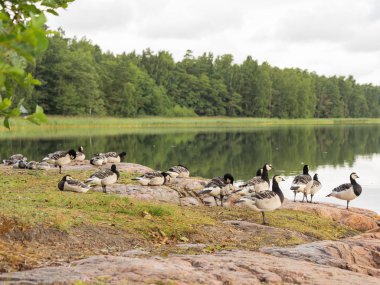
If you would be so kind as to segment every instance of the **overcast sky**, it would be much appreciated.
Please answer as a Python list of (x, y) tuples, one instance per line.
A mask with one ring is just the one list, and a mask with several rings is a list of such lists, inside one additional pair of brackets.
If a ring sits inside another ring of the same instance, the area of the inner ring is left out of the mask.
[(68, 36), (86, 37), (106, 51), (111, 51), (115, 53), (128, 52), (135, 50), (139, 53), (144, 49), (149, 47), (154, 51), (165, 50), (170, 52), (176, 60), (181, 60), (187, 49), (192, 50), (195, 56), (210, 51), (215, 55), (232, 54), (239, 64), (249, 55), (261, 62), (266, 61), (273, 66), (284, 67), (298, 67), (326, 75), (352, 75), (361, 83), (372, 83), (380, 86), (380, 1), (374, 0), (188, 0), (75, 0), (66, 11), (61, 11), (59, 17), (49, 16), (48, 25), (52, 28), (62, 27)]

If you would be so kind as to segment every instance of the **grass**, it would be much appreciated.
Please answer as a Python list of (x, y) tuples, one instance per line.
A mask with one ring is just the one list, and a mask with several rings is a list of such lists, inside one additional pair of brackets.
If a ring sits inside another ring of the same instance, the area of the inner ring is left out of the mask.
[(95, 117), (76, 117), (48, 116), (48, 123), (38, 126), (34, 125), (27, 121), (20, 118), (11, 120), (11, 129), (10, 131), (3, 127), (0, 130), (0, 138), (28, 138), (80, 136), (97, 135), (112, 135), (126, 133), (150, 133), (188, 131), (192, 132), (210, 129), (210, 128), (224, 130), (232, 128), (240, 129), (238, 130), (272, 126), (317, 125), (342, 125), (365, 124), (380, 124), (380, 119), (359, 118), (335, 119), (287, 119), (265, 118), (242, 118), (220, 117), (202, 117), (180, 118), (151, 117), (133, 118)]
[[(135, 200), (131, 198), (90, 191), (84, 194), (57, 191), (57, 184), (61, 177), (55, 168), (49, 171), (15, 170), (10, 168), (0, 167), (2, 181), (0, 192), (0, 271), (23, 270), (62, 259), (68, 261), (96, 254), (100, 254), (112, 247), (118, 252), (137, 247), (147, 248), (152, 254), (187, 253), (207, 253), (225, 249), (241, 249), (256, 250), (264, 246), (289, 246), (316, 240), (330, 239), (334, 240), (357, 234), (358, 232), (312, 214), (287, 210), (279, 210), (267, 214), (267, 219), (273, 227), (289, 230), (283, 233), (271, 234), (267, 232), (246, 233), (222, 222), (229, 220), (242, 220), (261, 223), (261, 214), (243, 208), (193, 207), (182, 207), (170, 204)], [(191, 243), (201, 243), (207, 246), (199, 249), (181, 248), (175, 245), (184, 239)], [(64, 171), (75, 178), (83, 180), (93, 171)], [(132, 183), (131, 175), (122, 172), (120, 183)]]

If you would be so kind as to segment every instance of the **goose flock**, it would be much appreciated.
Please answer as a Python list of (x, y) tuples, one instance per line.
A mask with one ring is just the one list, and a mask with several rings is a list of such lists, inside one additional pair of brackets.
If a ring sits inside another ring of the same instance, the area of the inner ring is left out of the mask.
[[(203, 189), (197, 192), (199, 197), (209, 196), (214, 198), (216, 206), (223, 206), (226, 199), (233, 195), (238, 198), (234, 200), (233, 204), (239, 204), (244, 205), (248, 208), (262, 213), (262, 223), (266, 226), (265, 212), (277, 210), (284, 203), (284, 195), (280, 187), (280, 183), (286, 179), (279, 175), (274, 175), (270, 184), (269, 172), (275, 168), (269, 163), (265, 163), (262, 167), (258, 169), (255, 176), (249, 180), (244, 182), (237, 186), (234, 185), (235, 180), (231, 173), (227, 173), (220, 177), (213, 178), (205, 185)], [(107, 191), (107, 186), (116, 183), (120, 176), (119, 172), (116, 165), (124, 160), (127, 152), (107, 152), (105, 153), (97, 153), (89, 160), (91, 165), (97, 166), (100, 168), (83, 182), (75, 179), (69, 175), (64, 175), (58, 184), (58, 189), (62, 191), (68, 191), (84, 193), (90, 190), (94, 186), (101, 186), (105, 194)], [(46, 170), (53, 166), (59, 168), (59, 173), (62, 173), (62, 167), (69, 164), (73, 161), (84, 162), (85, 158), (84, 150), (81, 145), (77, 150), (71, 149), (67, 151), (58, 151), (50, 153), (39, 162), (33, 161), (29, 161), (21, 154), (16, 154), (3, 161), (4, 164), (13, 166), (13, 168)], [(323, 187), (316, 173), (312, 178), (309, 172), (309, 165), (304, 165), (301, 174), (295, 176), (291, 184), (290, 189), (294, 194), (294, 202), (296, 202), (296, 195), (299, 193), (303, 194), (302, 202), (313, 203), (313, 196)], [(190, 176), (190, 172), (188, 168), (181, 164), (170, 167), (167, 171), (151, 171), (132, 179), (143, 186), (160, 186), (170, 183), (172, 179), (182, 178), (186, 178)], [(355, 180), (360, 177), (354, 172), (350, 174), (350, 182), (341, 185), (333, 189), (326, 197), (333, 197), (347, 201), (347, 210), (350, 201), (360, 196), (362, 188)], [(100, 167), (108, 163), (112, 163), (110, 169)]]

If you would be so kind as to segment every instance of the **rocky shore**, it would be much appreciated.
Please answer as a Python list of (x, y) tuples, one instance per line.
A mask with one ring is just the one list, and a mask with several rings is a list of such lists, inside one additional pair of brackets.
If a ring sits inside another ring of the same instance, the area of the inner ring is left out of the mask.
[[(348, 210), (334, 204), (321, 203), (314, 204), (286, 201), (281, 209), (310, 213), (348, 227), (362, 233), (354, 236), (338, 240), (317, 240), (296, 231), (268, 226), (264, 226), (243, 220), (226, 220), (222, 223), (231, 230), (231, 235), (244, 241), (245, 235), (278, 236), (303, 239), (306, 243), (286, 247), (272, 246), (265, 246), (256, 251), (236, 249), (197, 254), (171, 254), (167, 256), (154, 253), (145, 248), (130, 250), (116, 254), (98, 255), (57, 266), (42, 267), (30, 270), (0, 274), (0, 284), (75, 284), (80, 281), (86, 284), (380, 284), (380, 229), (378, 225), (379, 218), (376, 212), (352, 207)], [(185, 206), (213, 205), (213, 199), (197, 196), (196, 192), (203, 187), (208, 180), (201, 178), (183, 178), (172, 181), (169, 185), (150, 187), (131, 184), (115, 184), (106, 188), (110, 193), (147, 201), (157, 201)], [(151, 169), (140, 165), (123, 163), (118, 167), (122, 172), (133, 173), (142, 173)], [(188, 243), (184, 241), (175, 245), (185, 249), (208, 247), (204, 243)], [(70, 171), (93, 169), (87, 165), (68, 166)], [(225, 203), (226, 207), (231, 207), (235, 197), (231, 196)], [(94, 191), (102, 191), (101, 187)]]

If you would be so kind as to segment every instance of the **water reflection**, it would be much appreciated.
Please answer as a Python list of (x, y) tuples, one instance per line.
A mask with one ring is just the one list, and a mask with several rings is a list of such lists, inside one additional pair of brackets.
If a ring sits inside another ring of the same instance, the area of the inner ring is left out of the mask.
[[(180, 163), (188, 166), (194, 176), (211, 177), (229, 172), (233, 173), (236, 179), (243, 180), (250, 178), (254, 175), (258, 167), (269, 161), (275, 166), (275, 172), (288, 176), (300, 173), (302, 168), (302, 163), (308, 163), (313, 174), (317, 170), (324, 186), (323, 191), (327, 191), (343, 182), (347, 182), (350, 171), (354, 168), (365, 182), (363, 186), (378, 177), (374, 170), (379, 168), (380, 157), (372, 155), (380, 153), (380, 125), (366, 125), (340, 126), (306, 126), (268, 127), (252, 129), (230, 129), (223, 131), (219, 129), (210, 129), (206, 131), (166, 132), (151, 134), (124, 134), (113, 136), (106, 136), (68, 137), (57, 139), (22, 139), (0, 140), (0, 155), (3, 159), (14, 153), (22, 153), (30, 159), (39, 160), (47, 153), (60, 149), (76, 148), (80, 145), (84, 145), (86, 155), (90, 156), (96, 152), (111, 151), (127, 151), (127, 161), (138, 163), (157, 169), (165, 169), (172, 165)], [(366, 185), (373, 188), (380, 184), (380, 180), (376, 185)], [(362, 170), (362, 164), (369, 164), (366, 168)], [(369, 171), (374, 176), (366, 176)], [(359, 157), (360, 155), (360, 164), (356, 164)], [(332, 181), (331, 185), (323, 181)], [(338, 202), (335, 198), (329, 201)], [(364, 188), (363, 196), (367, 193)], [(357, 199), (364, 200), (364, 196)]]

